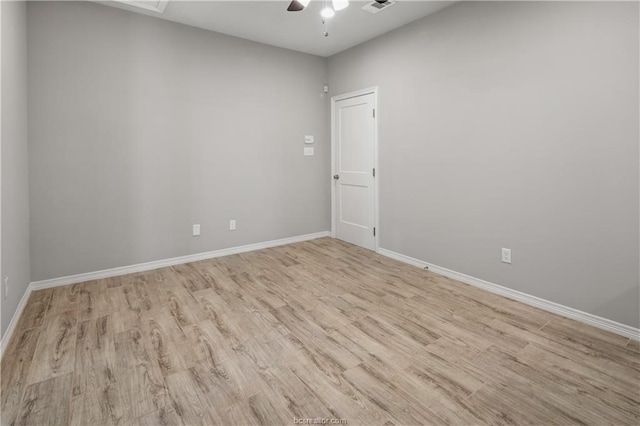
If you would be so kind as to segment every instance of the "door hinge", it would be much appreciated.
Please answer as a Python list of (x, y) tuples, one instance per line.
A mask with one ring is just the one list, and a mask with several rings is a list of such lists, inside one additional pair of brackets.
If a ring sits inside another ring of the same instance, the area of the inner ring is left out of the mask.
[(373, 231), (373, 236), (376, 236), (376, 229), (374, 226)]
[(373, 168), (372, 171), (373, 177), (375, 177), (376, 173), (375, 168)]
[(377, 117), (376, 116), (376, 111), (374, 107), (373, 112), (373, 118)]

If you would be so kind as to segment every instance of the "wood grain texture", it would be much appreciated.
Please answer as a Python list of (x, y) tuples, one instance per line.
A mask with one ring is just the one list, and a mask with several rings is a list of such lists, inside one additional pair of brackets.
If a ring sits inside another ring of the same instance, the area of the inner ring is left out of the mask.
[(77, 312), (80, 300), (80, 292), (84, 283), (79, 283), (79, 284), (57, 287), (53, 289), (50, 302), (47, 311), (47, 318), (64, 312), (71, 311)]
[(93, 319), (110, 314), (114, 311), (110, 298), (108, 296), (108, 288), (104, 280), (99, 280), (83, 283), (80, 287), (78, 299), (78, 321), (84, 321), (89, 319)]
[(48, 316), (42, 327), (35, 350), (32, 361), (28, 383), (31, 384), (69, 373), (74, 372), (74, 365), (76, 349), (76, 338), (77, 312), (73, 311), (69, 311), (53, 316)]
[(556, 424), (640, 424), (640, 347), (639, 343), (486, 292), (336, 240), (327, 238), (32, 293), (2, 360), (1, 423), (32, 425), (256, 425), (293, 424), (294, 419), (345, 419), (351, 424), (384, 425), (421, 424)]
[(18, 332), (11, 342), (11, 346), (7, 348), (7, 353), (11, 356), (3, 356), (1, 367), (1, 385), (0, 393), (1, 397), (0, 416), (0, 424), (5, 425), (13, 424), (15, 420), (22, 401), (23, 393), (26, 387), (31, 364), (40, 332), (40, 328)]
[(118, 390), (115, 384), (111, 384), (99, 390), (90, 391), (83, 394), (72, 399), (70, 410), (70, 424), (75, 426), (98, 425), (120, 425), (123, 416), (122, 403)]
[(18, 425), (63, 425), (68, 424), (69, 418), (69, 410), (71, 393), (72, 373), (45, 380), (31, 385), (26, 389), (19, 414), (15, 424)]
[(139, 329), (134, 329), (116, 334), (114, 338), (115, 342), (115, 381), (119, 397), (122, 402), (122, 423), (130, 424), (140, 417), (157, 410), (165, 409), (169, 403), (165, 384), (160, 367), (157, 361), (152, 355), (151, 343)]
[(53, 289), (46, 289), (32, 292), (18, 323), (17, 330), (25, 330), (41, 326), (47, 312), (53, 291)]
[(113, 327), (109, 315), (92, 320), (83, 321), (79, 324), (76, 337), (74, 377), (73, 382), (73, 395), (77, 396), (89, 391), (99, 392), (106, 388), (115, 381), (114, 363), (116, 358), (113, 335)]

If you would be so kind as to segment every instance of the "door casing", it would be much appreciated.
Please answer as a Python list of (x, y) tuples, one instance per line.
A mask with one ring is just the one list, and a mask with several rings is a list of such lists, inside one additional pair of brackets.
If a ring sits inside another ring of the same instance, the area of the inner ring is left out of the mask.
[(365, 95), (373, 94), (375, 114), (374, 121), (374, 139), (373, 143), (374, 149), (374, 157), (375, 177), (373, 181), (374, 189), (374, 226), (376, 230), (374, 240), (374, 250), (377, 254), (379, 250), (380, 231), (379, 222), (379, 185), (378, 185), (380, 173), (378, 165), (378, 121), (380, 114), (378, 102), (378, 86), (350, 92), (331, 97), (331, 173), (329, 177), (331, 188), (331, 234), (332, 238), (336, 238), (336, 191), (333, 176), (336, 172), (336, 126), (335, 119), (336, 103), (343, 100)]

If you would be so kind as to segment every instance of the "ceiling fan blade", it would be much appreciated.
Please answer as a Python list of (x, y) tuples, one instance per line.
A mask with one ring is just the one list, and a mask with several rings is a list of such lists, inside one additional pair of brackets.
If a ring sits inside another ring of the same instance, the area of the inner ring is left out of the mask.
[(304, 9), (304, 5), (298, 1), (297, 0), (293, 0), (290, 4), (287, 9), (287, 11), (300, 11)]

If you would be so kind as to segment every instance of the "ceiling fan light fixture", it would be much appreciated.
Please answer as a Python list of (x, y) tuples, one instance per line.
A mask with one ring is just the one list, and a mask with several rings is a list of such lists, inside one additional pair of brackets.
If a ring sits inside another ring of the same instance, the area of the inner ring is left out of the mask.
[(349, 0), (333, 0), (333, 8), (335, 11), (339, 11), (345, 9), (349, 4)]
[(328, 6), (321, 10), (321, 16), (326, 19), (332, 18), (335, 14), (335, 12), (332, 8)]

